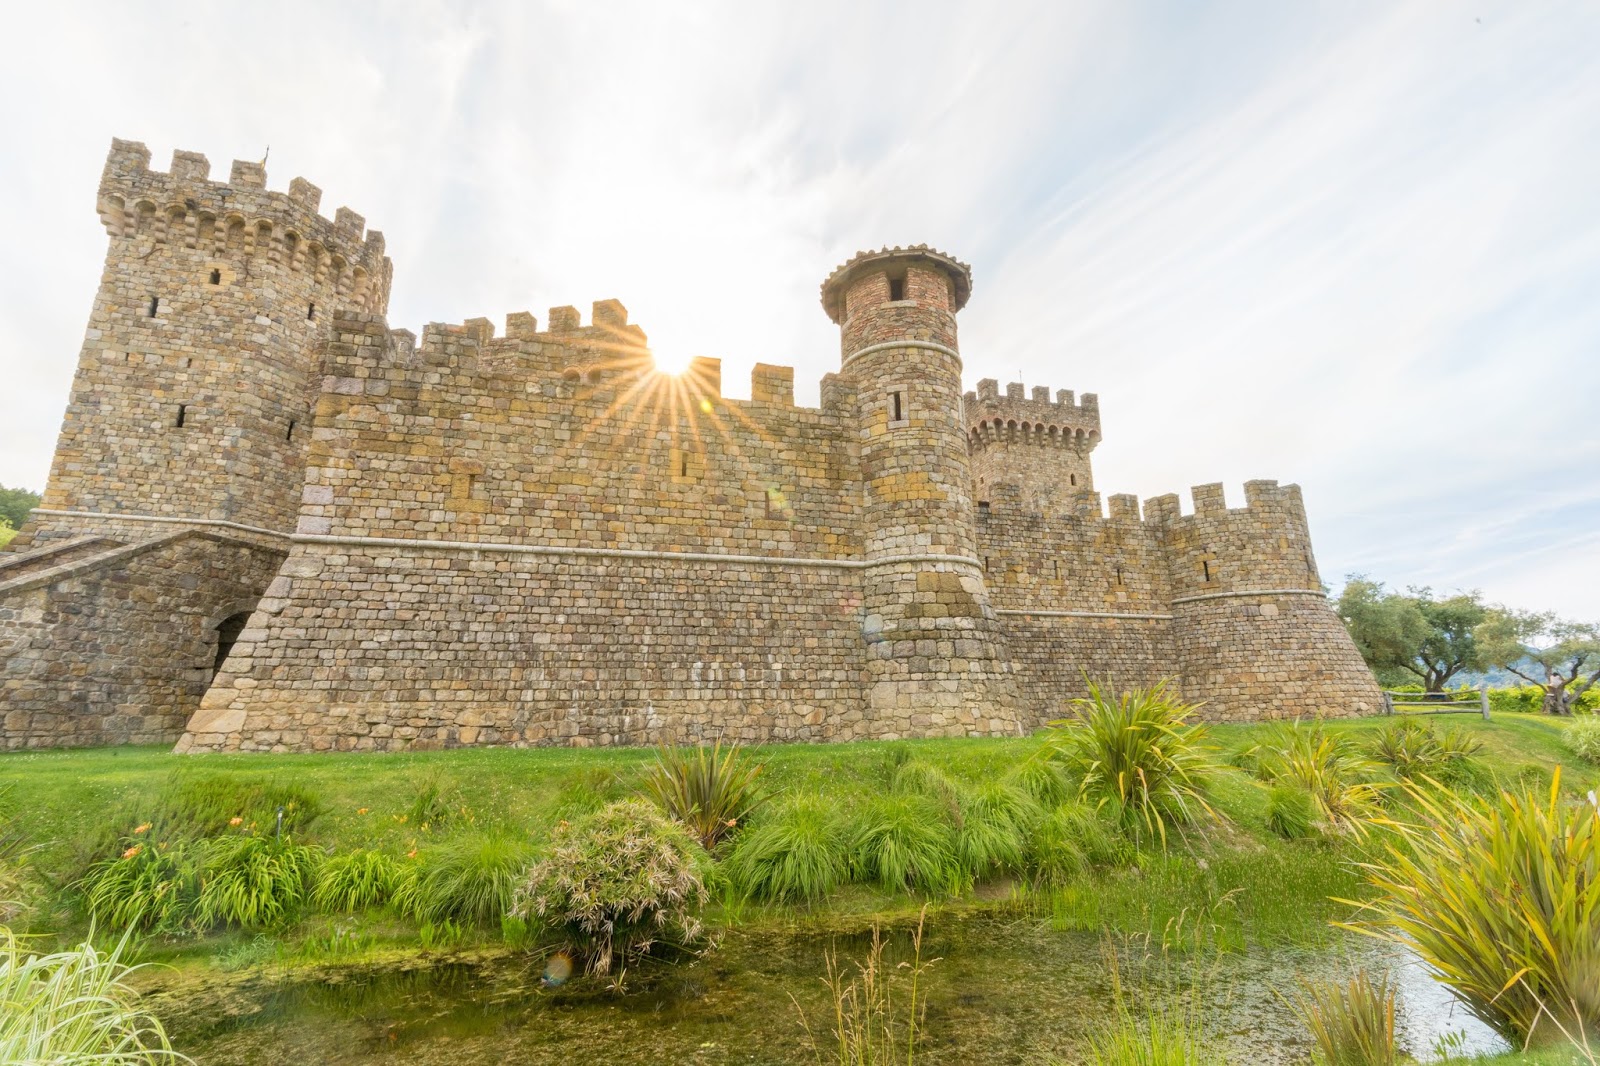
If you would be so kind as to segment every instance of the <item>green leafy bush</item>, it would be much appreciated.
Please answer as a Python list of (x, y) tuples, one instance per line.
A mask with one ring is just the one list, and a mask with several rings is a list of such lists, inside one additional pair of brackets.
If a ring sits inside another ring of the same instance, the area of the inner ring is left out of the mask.
[(1411, 786), (1407, 791), (1422, 820), (1364, 866), (1369, 884), (1379, 891), (1359, 929), (1410, 948), (1433, 968), (1475, 1015), (1517, 1044), (1530, 1036), (1544, 1019), (1543, 1037), (1554, 1037), (1556, 1023), (1572, 1031), (1600, 1032), (1600, 939), (1594, 934), (1600, 919), (1600, 816), (1586, 801), (1568, 805), (1561, 800), (1559, 767), (1545, 801), (1534, 791), (1502, 792), (1498, 797), (1463, 799), (1442, 788)]
[(845, 829), (834, 803), (819, 795), (805, 794), (790, 797), (766, 812), (739, 837), (724, 869), (735, 888), (746, 897), (778, 902), (814, 902), (835, 889), (847, 877), (849, 853)]
[(1076, 879), (1095, 867), (1122, 865), (1133, 855), (1132, 845), (1091, 807), (1078, 801), (1071, 801), (1058, 805), (1043, 816), (1033, 828), (1028, 841), (1025, 867), (1035, 885), (1059, 886)]
[(1007, 871), (1019, 871), (1023, 868), (1029, 840), (1043, 815), (1036, 801), (1026, 792), (1004, 781), (990, 780), (960, 789), (957, 794), (958, 823), (955, 835), (956, 858), (968, 880), (978, 880)]
[(704, 882), (710, 871), (710, 858), (682, 824), (669, 818), (648, 802), (631, 800), (614, 803), (593, 814), (556, 829), (548, 852), (528, 873), (512, 904), (514, 915), (538, 920), (563, 934), (593, 974), (604, 974), (649, 951), (657, 941), (689, 944), (700, 935), (699, 912), (709, 897)]
[(873, 797), (856, 807), (849, 818), (847, 830), (852, 878), (865, 883), (874, 883), (889, 891), (910, 889), (928, 892), (957, 892), (967, 881), (956, 851), (955, 833), (948, 819), (949, 811), (934, 800), (919, 794), (893, 793)]
[(1300, 992), (1290, 1003), (1313, 1037), (1315, 1045), (1313, 1066), (1394, 1066), (1399, 1061), (1396, 1043), (1396, 991), (1385, 976), (1374, 981), (1364, 969), (1346, 982), (1300, 980)]
[(398, 862), (386, 853), (365, 848), (331, 856), (320, 867), (312, 897), (313, 904), (322, 912), (332, 914), (351, 913), (381, 906), (389, 901), (399, 884), (401, 871)]
[(190, 916), (199, 889), (198, 846), (184, 840), (154, 841), (142, 835), (126, 838), (121, 853), (93, 864), (82, 881), (88, 911), (95, 921), (120, 931), (134, 929), (173, 932), (181, 928)]
[(249, 929), (272, 928), (286, 923), (308, 899), (323, 854), (316, 848), (295, 844), (291, 837), (240, 835), (215, 838), (204, 845), (200, 888), (194, 907), (195, 922), (205, 929), (222, 923)]
[(98, 949), (88, 940), (73, 948), (51, 954), (26, 953), (10, 929), (0, 925), (0, 1063), (104, 1063), (113, 1066), (127, 1066), (189, 1060), (173, 1051), (160, 1022), (137, 1008), (138, 992), (126, 982), (136, 968), (122, 963), (128, 944), (127, 934), (109, 953)]
[(656, 763), (646, 775), (642, 787), (668, 814), (689, 828), (706, 849), (713, 849), (760, 804), (754, 784), (763, 767), (743, 758), (737, 745), (732, 745), (724, 753), (720, 741), (709, 749), (702, 745), (691, 750), (664, 747), (659, 751)]
[(427, 854), (419, 865), (411, 868), (398, 884), (393, 897), (398, 908), (423, 922), (489, 925), (497, 925), (511, 910), (518, 885), (522, 882), (533, 854), (528, 842), (500, 829), (457, 838)]
[(1600, 763), (1600, 716), (1592, 715), (1575, 718), (1567, 728), (1566, 739), (1569, 748), (1580, 758), (1591, 763)]
[(1165, 847), (1169, 828), (1182, 828), (1214, 814), (1205, 797), (1206, 784), (1214, 767), (1205, 744), (1207, 733), (1203, 725), (1189, 724), (1197, 708), (1172, 698), (1163, 682), (1153, 687), (1131, 690), (1114, 699), (1090, 681), (1087, 698), (1075, 700), (1078, 716), (1050, 723), (1064, 765), (1080, 780), (1083, 797), (1110, 810), (1137, 839), (1158, 839)]
[(1318, 812), (1311, 793), (1297, 783), (1290, 781), (1280, 781), (1269, 787), (1266, 820), (1268, 828), (1285, 839), (1302, 839), (1314, 835)]

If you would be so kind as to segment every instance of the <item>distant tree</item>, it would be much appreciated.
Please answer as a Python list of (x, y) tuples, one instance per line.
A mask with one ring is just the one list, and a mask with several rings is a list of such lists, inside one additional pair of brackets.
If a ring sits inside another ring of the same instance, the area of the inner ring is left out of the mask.
[(1437, 600), (1428, 587), (1410, 588), (1406, 594), (1386, 591), (1383, 584), (1350, 574), (1335, 606), (1363, 657), (1385, 685), (1419, 680), (1426, 692), (1441, 692), (1448, 681), (1462, 671), (1481, 669), (1486, 665), (1478, 647), (1476, 631), (1494, 612), (1475, 591)]
[(1569, 716), (1577, 700), (1600, 679), (1600, 626), (1563, 619), (1553, 613), (1496, 610), (1478, 627), (1477, 642), (1485, 659), (1542, 690), (1544, 713)]
[(31, 511), (39, 505), (41, 498), (39, 494), (25, 489), (0, 486), (0, 518), (6, 519), (13, 529), (18, 529), (23, 525)]
[(11, 525), (8, 519), (0, 516), (0, 548), (6, 547), (16, 535), (17, 531)]

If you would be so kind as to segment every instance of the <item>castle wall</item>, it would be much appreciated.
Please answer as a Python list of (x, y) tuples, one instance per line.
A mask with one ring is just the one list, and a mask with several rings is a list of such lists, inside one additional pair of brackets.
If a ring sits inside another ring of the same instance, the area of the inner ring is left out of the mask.
[(286, 554), (253, 541), (181, 529), (130, 545), (113, 545), (82, 558), (65, 551), (39, 561), (56, 565), (0, 569), (0, 659), (6, 664), (0, 683), (0, 747), (11, 748), (171, 742), (178, 738), (213, 677), (222, 623), (252, 609)]

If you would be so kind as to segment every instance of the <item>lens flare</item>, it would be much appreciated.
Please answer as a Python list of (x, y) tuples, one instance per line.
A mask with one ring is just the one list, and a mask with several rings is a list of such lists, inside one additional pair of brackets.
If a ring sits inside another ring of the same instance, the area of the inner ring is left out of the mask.
[(558, 987), (565, 983), (570, 977), (573, 969), (572, 961), (566, 953), (558, 952), (547, 961), (541, 980), (543, 985), (547, 987)]

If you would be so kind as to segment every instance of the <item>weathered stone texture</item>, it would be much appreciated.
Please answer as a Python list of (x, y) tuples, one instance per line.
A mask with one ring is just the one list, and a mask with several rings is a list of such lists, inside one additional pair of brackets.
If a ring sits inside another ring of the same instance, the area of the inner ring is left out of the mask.
[(0, 673), (7, 699), (0, 739), (7, 746), (173, 738), (187, 716), (180, 750), (388, 750), (463, 744), (627, 744), (720, 736), (745, 741), (1014, 734), (1062, 712), (1086, 675), (1122, 687), (1169, 678), (1217, 719), (1376, 710), (1377, 690), (1320, 592), (1297, 488), (1251, 482), (1246, 509), (1227, 511), (1216, 486), (1196, 489), (1196, 514), (1181, 515), (1175, 498), (1112, 497), (1103, 517), (1089, 459), (1101, 436), (1098, 398), (984, 381), (963, 398), (956, 318), (972, 292), (968, 267), (925, 246), (860, 253), (823, 282), (822, 305), (841, 330), (840, 371), (823, 379), (819, 409), (795, 407), (792, 369), (757, 364), (748, 400), (723, 397), (720, 360), (699, 357), (682, 377), (656, 374), (645, 335), (617, 300), (595, 302), (588, 326), (574, 307), (509, 314), (502, 337), (487, 319), (391, 331), (383, 316), (391, 277), (382, 238), (346, 209), (321, 219), (316, 188), (297, 178), (287, 194), (268, 192), (260, 166), (236, 162), (228, 184), (209, 182), (204, 157), (178, 152), (168, 174), (151, 173), (143, 146), (115, 141), (99, 194), (111, 242), (44, 503), (0, 567)]

